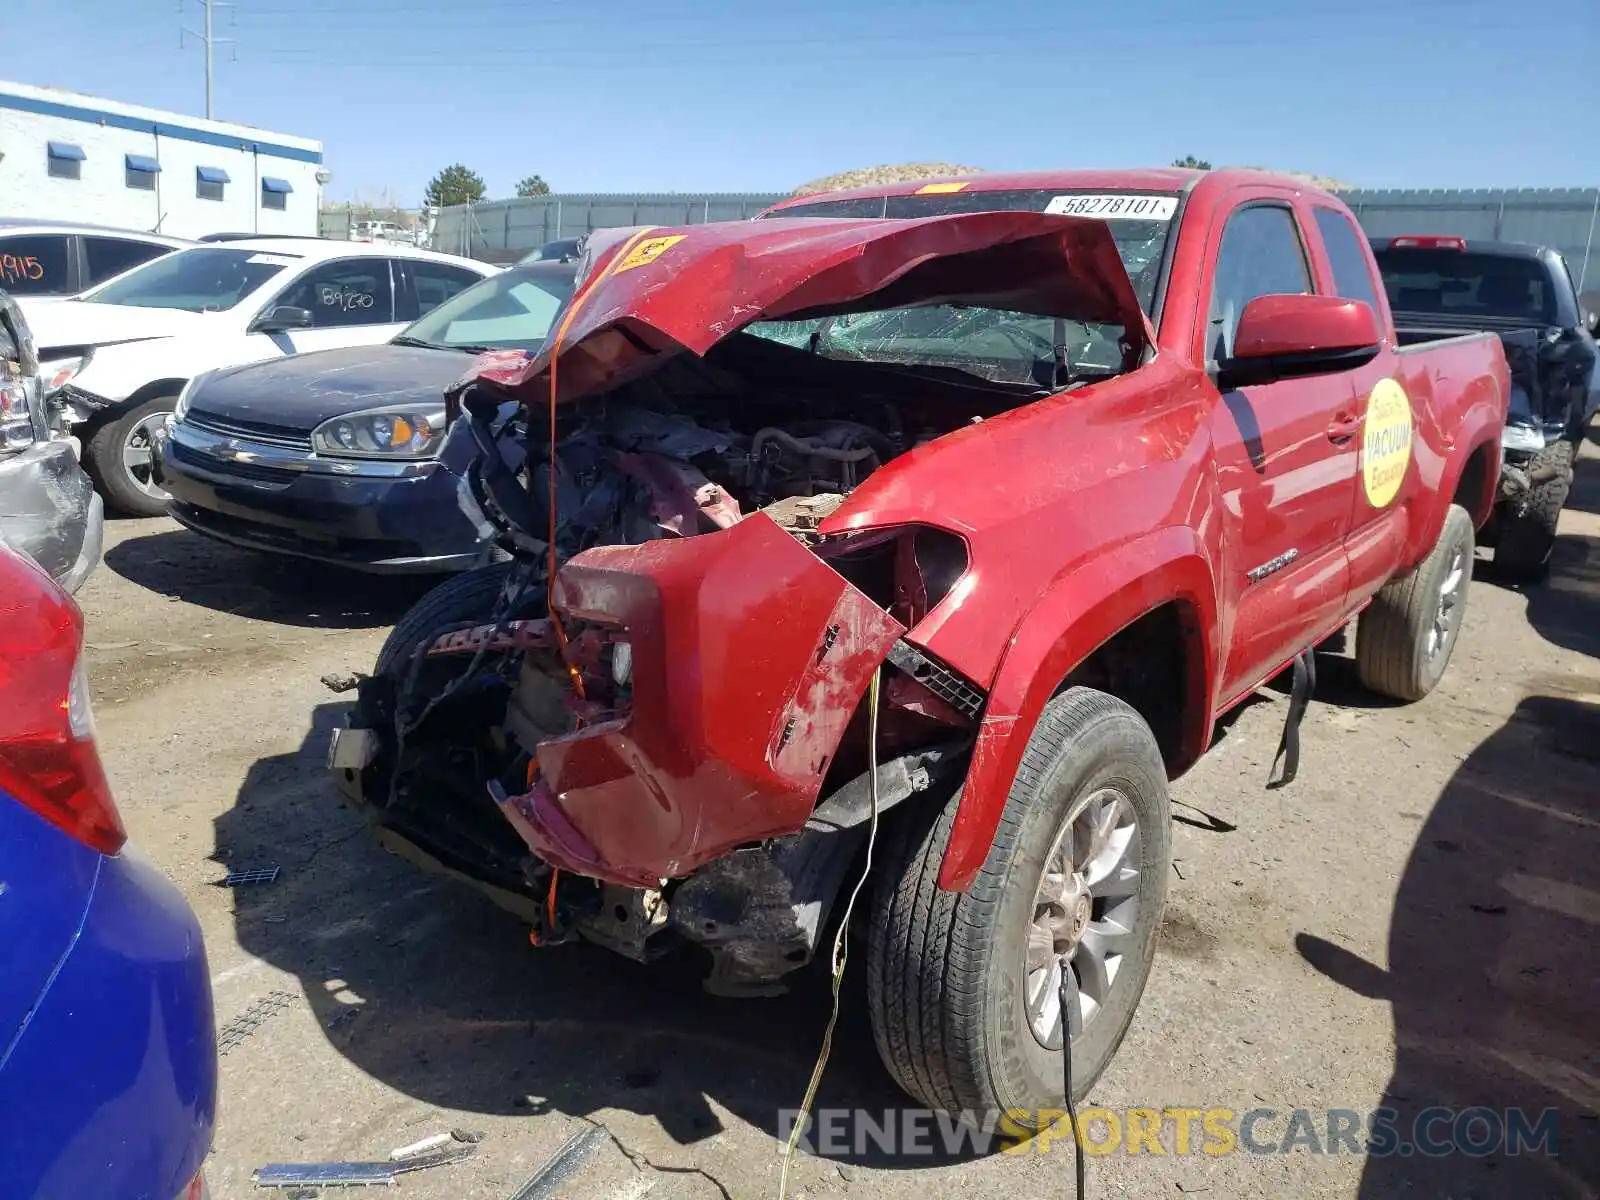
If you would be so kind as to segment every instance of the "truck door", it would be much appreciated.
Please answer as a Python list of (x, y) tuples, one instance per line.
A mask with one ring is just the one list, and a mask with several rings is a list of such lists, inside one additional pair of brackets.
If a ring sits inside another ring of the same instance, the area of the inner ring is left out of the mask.
[[(1350, 373), (1354, 427), (1352, 441), (1357, 453), (1356, 474), (1351, 491), (1353, 514), (1347, 545), (1350, 574), (1349, 607), (1354, 608), (1372, 596), (1400, 567), (1408, 541), (1407, 508), (1400, 502), (1416, 474), (1412, 465), (1413, 407), (1419, 397), (1409, 395), (1393, 345), (1387, 345), (1373, 361)], [(1324, 282), (1339, 296), (1369, 304), (1385, 329), (1390, 324), (1377, 294), (1381, 286), (1365, 238), (1343, 212), (1326, 205), (1314, 205), (1312, 213), (1328, 266)]]
[[(1356, 456), (1353, 439), (1339, 422), (1351, 420), (1352, 387), (1348, 372), (1338, 371), (1226, 391), (1214, 411), (1212, 433), (1223, 517), (1223, 599), (1234, 620), (1227, 636), (1222, 701), (1226, 704), (1265, 679), (1312, 641), (1331, 632), (1344, 610), (1349, 586), (1345, 542), (1351, 523)], [(1316, 289), (1302, 230), (1291, 200), (1267, 194), (1244, 198), (1229, 214), (1207, 255), (1212, 276), (1200, 294), (1209, 297), (1200, 360), (1212, 366), (1229, 359), (1239, 318), (1248, 302), (1261, 295), (1311, 293)]]

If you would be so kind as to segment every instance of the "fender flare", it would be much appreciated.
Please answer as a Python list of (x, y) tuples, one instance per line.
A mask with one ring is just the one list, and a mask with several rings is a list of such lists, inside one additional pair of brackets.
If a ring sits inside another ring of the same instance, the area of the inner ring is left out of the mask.
[(951, 891), (967, 891), (987, 857), (1025, 747), (1043, 709), (1073, 670), (1119, 631), (1161, 606), (1176, 601), (1185, 609), (1185, 637), (1189, 650), (1189, 691), (1180, 760), (1169, 764), (1169, 773), (1178, 774), (1202, 754), (1209, 738), (1215, 704), (1217, 603), (1215, 575), (1198, 533), (1185, 527), (1166, 527), (1105, 548), (1063, 571), (1027, 612), (1015, 630), (995, 674), (939, 874), (939, 887)]
[[(1431, 511), (1427, 528), (1431, 534), (1424, 553), (1431, 549), (1438, 536), (1469, 463), (1487, 446), (1493, 446), (1499, 439), (1503, 421), (1497, 421), (1495, 413), (1482, 406), (1475, 406), (1464, 422), (1456, 443), (1456, 452), (1447, 466)], [(1469, 509), (1475, 527), (1481, 527), (1492, 511), (1499, 488), (1499, 458), (1497, 453), (1485, 475), (1482, 495), (1473, 498), (1473, 507)]]

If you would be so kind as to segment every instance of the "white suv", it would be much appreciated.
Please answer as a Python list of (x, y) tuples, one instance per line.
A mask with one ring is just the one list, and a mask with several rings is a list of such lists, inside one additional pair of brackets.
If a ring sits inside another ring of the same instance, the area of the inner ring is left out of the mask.
[(70, 300), (20, 301), (35, 335), (47, 397), (62, 409), (84, 447), (84, 463), (109, 505), (132, 516), (163, 513), (166, 497), (150, 475), (151, 443), (190, 380), (207, 371), (306, 351), (384, 343), (421, 314), (501, 268), (469, 259), (408, 248), (316, 239), (260, 237), (193, 246), (159, 258)]

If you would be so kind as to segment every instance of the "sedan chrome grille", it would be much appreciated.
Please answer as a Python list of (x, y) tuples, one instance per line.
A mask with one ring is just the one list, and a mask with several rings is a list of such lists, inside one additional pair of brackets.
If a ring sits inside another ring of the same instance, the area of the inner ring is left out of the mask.
[(312, 445), (309, 433), (271, 424), (226, 418), (191, 408), (184, 414), (183, 422), (197, 429), (219, 436), (241, 438), (270, 446), (311, 452)]

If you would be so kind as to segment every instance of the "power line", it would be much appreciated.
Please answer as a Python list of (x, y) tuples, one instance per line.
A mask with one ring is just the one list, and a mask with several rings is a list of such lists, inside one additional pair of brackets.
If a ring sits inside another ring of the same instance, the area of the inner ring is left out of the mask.
[[(199, 40), (203, 47), (205, 67), (205, 117), (210, 120), (213, 116), (213, 49), (215, 44), (232, 44), (235, 39), (215, 37), (213, 31), (213, 9), (220, 7), (233, 8), (231, 0), (198, 0), (203, 7), (204, 23), (204, 33), (198, 33), (180, 25), (180, 50), (183, 46), (182, 37), (186, 34)], [(183, 11), (183, 0), (179, 0), (179, 14)]]

